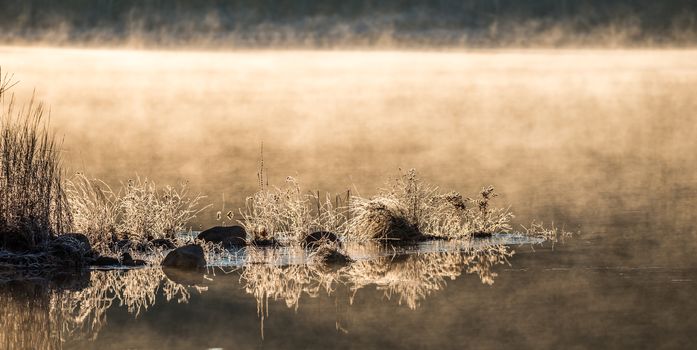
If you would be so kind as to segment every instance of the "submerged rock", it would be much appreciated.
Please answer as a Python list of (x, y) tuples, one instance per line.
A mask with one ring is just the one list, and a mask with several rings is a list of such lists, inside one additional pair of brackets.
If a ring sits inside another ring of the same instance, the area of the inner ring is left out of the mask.
[(205, 267), (206, 263), (203, 250), (201, 246), (194, 244), (190, 244), (175, 249), (168, 253), (166, 257), (162, 261), (161, 265), (167, 267), (174, 267), (184, 269), (196, 269)]
[(339, 241), (338, 237), (334, 233), (326, 231), (316, 231), (306, 236), (303, 242), (306, 246), (310, 247), (317, 246), (324, 241), (333, 242), (337, 242)]
[(99, 256), (93, 261), (91, 265), (94, 266), (116, 266), (120, 265), (120, 264), (119, 260), (113, 257), (103, 256)]
[(226, 247), (234, 247), (246, 245), (246, 241), (247, 233), (243, 227), (235, 225), (236, 226), (217, 226), (203, 231), (196, 237), (198, 239), (213, 243), (219, 243)]

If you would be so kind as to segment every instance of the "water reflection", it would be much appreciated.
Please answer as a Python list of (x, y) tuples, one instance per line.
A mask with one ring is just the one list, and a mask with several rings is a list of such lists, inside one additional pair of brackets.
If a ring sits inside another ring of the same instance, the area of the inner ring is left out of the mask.
[(207, 288), (203, 286), (188, 287), (172, 281), (165, 276), (163, 269), (150, 269), (95, 271), (63, 275), (64, 279), (55, 280), (53, 275), (28, 278), (22, 275), (6, 278), (0, 286), (0, 314), (2, 318), (0, 334), (1, 347), (7, 349), (60, 349), (65, 341), (94, 340), (106, 322), (106, 313), (112, 306), (125, 307), (135, 318), (154, 304), (160, 292), (167, 302), (174, 300), (180, 303), (188, 301), (192, 291), (203, 292)]
[[(174, 300), (180, 303), (189, 301), (191, 291), (185, 286), (172, 281), (164, 275), (163, 269), (115, 270), (91, 273), (89, 287), (76, 291), (64, 291), (53, 295), (53, 307), (63, 320), (61, 338), (85, 338), (94, 339), (103, 325), (106, 324), (106, 312), (113, 305), (126, 308), (129, 313), (137, 317), (155, 303), (159, 290), (167, 302)], [(201, 292), (205, 291), (206, 287), (194, 285), (191, 289)]]
[[(349, 292), (345, 307), (353, 305), (354, 299), (361, 290), (373, 287), (383, 293), (384, 298), (414, 310), (429, 296), (445, 288), (448, 280), (453, 280), (464, 274), (475, 276), (484, 284), (491, 285), (497, 276), (495, 269), (497, 265), (506, 264), (514, 252), (509, 246), (492, 241), (437, 242), (417, 247), (387, 247), (376, 244), (362, 244), (345, 247), (356, 262), (341, 266), (333, 266), (320, 263), (314, 259), (312, 253), (299, 248), (273, 249), (249, 249), (239, 255), (244, 265), (230, 271), (212, 267), (207, 272), (192, 273), (154, 268), (128, 270), (92, 271), (76, 274), (57, 282), (28, 278), (7, 278), (0, 286), (0, 313), (3, 319), (0, 341), (4, 348), (56, 349), (67, 343), (94, 341), (107, 323), (107, 311), (113, 308), (124, 308), (133, 318), (137, 318), (158, 302), (188, 303), (193, 294), (202, 294), (211, 287), (239, 288), (256, 301), (262, 340), (264, 336), (264, 320), (269, 316), (269, 302), (282, 300), (287, 307), (297, 311), (303, 298), (317, 298), (322, 293), (332, 296), (338, 288), (346, 288)], [(225, 284), (231, 277), (239, 281), (231, 286)], [(337, 320), (337, 330), (344, 329)], [(303, 262), (289, 264), (288, 261)]]
[(507, 263), (507, 258), (513, 255), (513, 250), (504, 245), (472, 248), (458, 252), (430, 253), (362, 261), (353, 264), (344, 271), (346, 279), (350, 284), (353, 292), (374, 284), (378, 290), (384, 291), (384, 296), (391, 301), (394, 297), (400, 305), (405, 304), (411, 309), (415, 309), (419, 306), (419, 302), (433, 293), (445, 288), (447, 279), (453, 280), (461, 275), (463, 271), (468, 274), (476, 274), (483, 284), (492, 285), (497, 274), (493, 270), (494, 266)]

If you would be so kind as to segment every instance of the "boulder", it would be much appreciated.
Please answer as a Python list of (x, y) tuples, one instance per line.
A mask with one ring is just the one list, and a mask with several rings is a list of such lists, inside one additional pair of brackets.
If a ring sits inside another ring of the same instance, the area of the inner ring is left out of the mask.
[(412, 225), (404, 218), (396, 216), (398, 217), (389, 217), (385, 219), (387, 220), (384, 224), (384, 231), (377, 234), (374, 238), (381, 240), (394, 241), (421, 241), (425, 238), (414, 225)]
[(167, 267), (174, 267), (184, 269), (196, 269), (205, 267), (206, 263), (203, 250), (200, 245), (190, 244), (175, 249), (168, 253), (166, 257), (162, 261), (161, 265)]
[(85, 242), (71, 235), (60, 235), (51, 240), (48, 247), (48, 251), (58, 264), (68, 266), (81, 266), (85, 265), (88, 259), (92, 254), (91, 248), (88, 241), (86, 245)]
[(89, 240), (87, 236), (83, 234), (79, 233), (67, 233), (60, 236), (67, 237), (71, 237), (75, 239), (80, 242), (83, 251), (87, 254), (92, 253), (92, 248)]
[(119, 266), (120, 264), (119, 260), (113, 257), (103, 256), (99, 256), (92, 262), (92, 266)]
[(246, 245), (246, 241), (247, 233), (243, 227), (235, 225), (236, 226), (217, 226), (201, 232), (197, 237), (198, 239), (213, 243), (219, 243), (226, 247), (237, 247)]
[(316, 231), (306, 236), (303, 242), (305, 246), (312, 247), (316, 246), (320, 244), (324, 241), (333, 242), (339, 242), (338, 237), (334, 233), (326, 231)]

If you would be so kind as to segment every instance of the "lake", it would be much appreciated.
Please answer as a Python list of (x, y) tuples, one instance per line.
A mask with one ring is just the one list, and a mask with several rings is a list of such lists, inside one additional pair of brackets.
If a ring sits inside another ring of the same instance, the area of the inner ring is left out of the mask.
[[(216, 224), (216, 211), (240, 207), (257, 186), (256, 175), (262, 141), (270, 183), (280, 185), (288, 174), (298, 178), (307, 190), (371, 195), (400, 169), (417, 168), (423, 179), (444, 188), (475, 194), (482, 186), (493, 185), (501, 195), (494, 202), (515, 212), (515, 230), (535, 219), (576, 233), (557, 243), (505, 239), (500, 242), (436, 242), (432, 245), (394, 248), (370, 245), (348, 249), (357, 261), (341, 270), (319, 270), (303, 262), (303, 252), (253, 251), (254, 265), (230, 261), (199, 275), (172, 276), (157, 268), (81, 272), (9, 271), (0, 278), (1, 347), (54, 348), (464, 348), (694, 348), (697, 304), (693, 296), (697, 271), (697, 171), (697, 50), (664, 50), (282, 51), (173, 51), (29, 47), (0, 47), (0, 66), (21, 82), (14, 89), (20, 101), (33, 92), (51, 107), (51, 124), (63, 141), (63, 160), (68, 169), (104, 179), (114, 186), (137, 175), (165, 184), (186, 180), (213, 205), (191, 224), (194, 231)], [(284, 260), (283, 254), (300, 254), (299, 260)]]

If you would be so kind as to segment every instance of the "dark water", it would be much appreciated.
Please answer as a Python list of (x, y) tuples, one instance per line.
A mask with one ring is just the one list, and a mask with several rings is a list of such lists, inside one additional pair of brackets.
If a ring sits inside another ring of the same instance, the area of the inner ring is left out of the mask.
[[(156, 268), (114, 271), (91, 271), (73, 276), (53, 276), (52, 283), (38, 278), (3, 282), (0, 296), (3, 300), (3, 348), (147, 349), (158, 348), (189, 349), (224, 348), (453, 348), (692, 348), (696, 344), (693, 335), (697, 328), (697, 302), (693, 296), (697, 271), (691, 261), (664, 257), (662, 261), (647, 259), (627, 247), (641, 247), (647, 251), (661, 249), (657, 242), (635, 242), (618, 239), (586, 239), (581, 236), (561, 243), (494, 245), (475, 242), (441, 243), (391, 253), (373, 246), (353, 247), (348, 251), (359, 259), (348, 267), (331, 269), (308, 265), (280, 265), (272, 263), (287, 261), (287, 255), (275, 255), (270, 251), (256, 251), (248, 259), (269, 264), (250, 264), (209, 270), (205, 277), (198, 273), (177, 273)], [(63, 335), (65, 343), (58, 341), (57, 334)]]
[(45, 272), (3, 273), (0, 288), (0, 348), (229, 348), (579, 348), (695, 348), (697, 327), (697, 302), (693, 296), (697, 277), (697, 136), (697, 69), (694, 51), (595, 51), (434, 53), (394, 52), (250, 52), (236, 53), (95, 51), (11, 48), (0, 51), (3, 62), (33, 86), (53, 105), (53, 123), (65, 137), (65, 164), (115, 183), (137, 172), (166, 183), (186, 177), (215, 203), (213, 209), (199, 219), (210, 226), (224, 192), (230, 209), (254, 190), (259, 142), (264, 139), (272, 181), (297, 174), (308, 188), (342, 192), (349, 186), (369, 195), (399, 168), (417, 167), (429, 182), (470, 193), (489, 183), (503, 193), (496, 205), (510, 205), (519, 225), (538, 219), (580, 233), (562, 243), (507, 245), (515, 254), (496, 265), (497, 250), (473, 257), (472, 247), (421, 248), (392, 258), (388, 251), (367, 247), (355, 251), (360, 263), (343, 271), (319, 271), (306, 265), (255, 264), (199, 276), (169, 276), (157, 269), (110, 272), (93, 271), (75, 276)]

